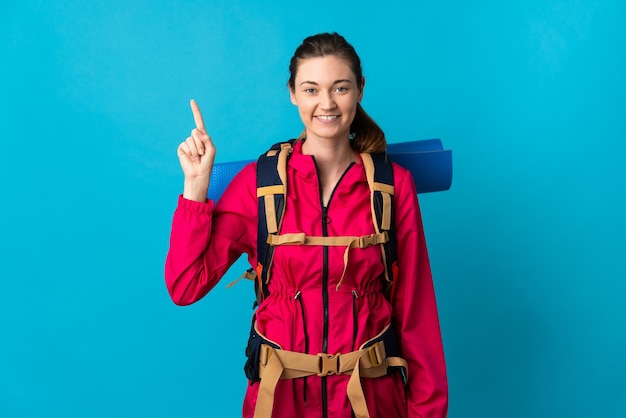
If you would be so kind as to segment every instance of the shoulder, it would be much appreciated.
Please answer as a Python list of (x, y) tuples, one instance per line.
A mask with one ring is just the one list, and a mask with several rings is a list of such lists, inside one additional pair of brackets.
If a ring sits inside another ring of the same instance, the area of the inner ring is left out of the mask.
[(394, 194), (397, 201), (400, 201), (405, 203), (417, 201), (417, 193), (415, 183), (411, 172), (407, 169), (395, 163), (392, 163), (393, 167), (394, 185)]
[(256, 170), (257, 162), (250, 162), (243, 167), (232, 179), (232, 181), (228, 184), (220, 201), (229, 201), (233, 200), (238, 201), (244, 200), (248, 198), (252, 198), (256, 199)]
[(410, 171), (407, 169), (394, 162), (392, 162), (393, 171), (394, 179), (396, 182), (398, 180), (405, 181), (410, 178), (411, 180), (412, 178)]
[(256, 188), (257, 162), (255, 161), (247, 164), (239, 171), (233, 180), (233, 183), (237, 182), (244, 186), (247, 188), (257, 189)]

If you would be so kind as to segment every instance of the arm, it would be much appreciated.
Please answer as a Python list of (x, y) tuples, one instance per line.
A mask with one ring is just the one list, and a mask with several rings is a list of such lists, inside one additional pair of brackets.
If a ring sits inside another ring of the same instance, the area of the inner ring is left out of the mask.
[(170, 248), (166, 259), (165, 272), (166, 284), (171, 297), (176, 304), (187, 305), (199, 300), (208, 293), (243, 252), (247, 252), (251, 258), (255, 258), (256, 222), (256, 210), (255, 167), (251, 165), (243, 169), (233, 180), (217, 206), (206, 198), (216, 151), (213, 143), (206, 131), (200, 110), (195, 101), (191, 99), (190, 104), (196, 126), (189, 137), (179, 145), (177, 152), (185, 178), (183, 195), (179, 197), (179, 203), (174, 215), (170, 240)]
[(233, 180), (216, 205), (211, 200), (204, 203), (179, 197), (178, 205), (173, 218), (169, 249), (165, 266), (165, 278), (167, 287), (173, 301), (179, 305), (186, 305), (196, 302), (207, 294), (217, 283), (230, 267), (243, 253), (247, 253), (252, 264), (256, 257), (257, 211), (256, 188), (256, 171), (255, 164), (249, 164)]
[(404, 169), (394, 171), (396, 185), (395, 200), (395, 208), (397, 231), (399, 272), (392, 302), (403, 357), (408, 361), (408, 372), (407, 397), (409, 418), (443, 418), (447, 416), (448, 398), (448, 390), (444, 355), (434, 291), (420, 211), (413, 179)]

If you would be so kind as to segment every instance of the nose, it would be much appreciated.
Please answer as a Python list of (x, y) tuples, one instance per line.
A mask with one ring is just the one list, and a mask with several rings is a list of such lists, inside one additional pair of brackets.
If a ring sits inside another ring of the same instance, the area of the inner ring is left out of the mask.
[(329, 109), (333, 109), (336, 105), (331, 93), (327, 92), (320, 95), (320, 102), (319, 104), (320, 108), (327, 110)]

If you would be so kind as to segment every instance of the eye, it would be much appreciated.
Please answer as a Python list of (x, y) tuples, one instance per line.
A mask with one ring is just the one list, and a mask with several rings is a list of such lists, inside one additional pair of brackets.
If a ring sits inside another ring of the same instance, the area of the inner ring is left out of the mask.
[(339, 86), (336, 88), (336, 92), (342, 94), (342, 93), (346, 93), (349, 90), (348, 87), (344, 86)]
[(317, 91), (313, 88), (308, 88), (304, 89), (304, 91), (306, 94), (313, 94)]

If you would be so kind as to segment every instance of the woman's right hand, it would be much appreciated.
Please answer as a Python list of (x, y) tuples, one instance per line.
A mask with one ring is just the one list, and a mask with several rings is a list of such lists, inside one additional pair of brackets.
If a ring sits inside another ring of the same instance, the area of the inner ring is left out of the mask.
[(192, 99), (190, 104), (196, 127), (191, 131), (191, 135), (178, 146), (177, 154), (185, 177), (183, 196), (188, 199), (202, 202), (206, 201), (207, 193), (216, 152), (215, 146), (206, 131), (200, 110), (196, 102)]

